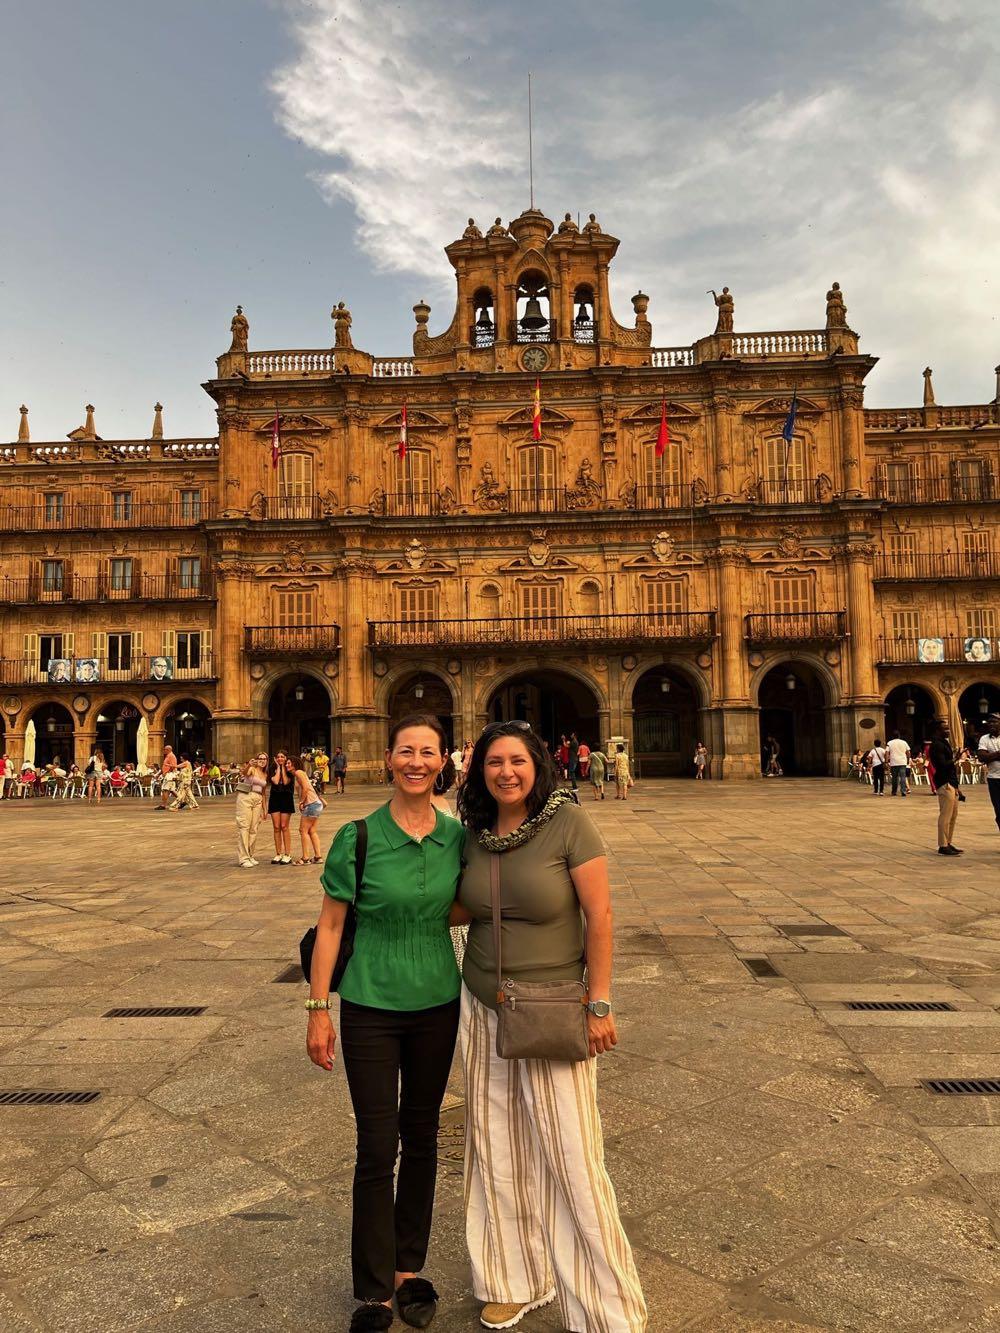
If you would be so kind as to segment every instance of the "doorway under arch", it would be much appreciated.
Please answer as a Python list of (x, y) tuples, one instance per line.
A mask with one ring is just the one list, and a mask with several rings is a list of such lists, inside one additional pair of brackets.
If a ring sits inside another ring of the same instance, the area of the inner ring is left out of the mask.
[(332, 701), (327, 687), (314, 676), (303, 673), (290, 673), (275, 682), (269, 701), (269, 748), (272, 756), (280, 750), (292, 757), (321, 746), (332, 754), (330, 729), (332, 709)]
[(186, 754), (192, 761), (203, 758), (220, 758), (210, 753), (212, 738), (211, 714), (208, 708), (197, 699), (183, 698), (172, 703), (165, 719), (165, 742), (172, 746), (177, 757)]
[(780, 768), (788, 776), (820, 776), (830, 773), (827, 737), (827, 692), (819, 673), (808, 662), (796, 660), (774, 664), (761, 681), (758, 691), (762, 772), (766, 772), (769, 737), (778, 742)]
[(434, 673), (418, 671), (396, 680), (388, 699), (389, 728), (407, 715), (417, 713), (427, 713), (439, 719), (447, 735), (449, 752), (456, 747), (455, 727), (453, 714), (454, 704), (452, 693), (447, 683)]
[(962, 722), (964, 734), (964, 744), (973, 750), (980, 736), (986, 731), (986, 717), (991, 713), (1000, 712), (1000, 687), (987, 680), (967, 687), (959, 697), (959, 716)]
[(601, 745), (608, 739), (600, 735), (600, 712), (598, 698), (592, 689), (577, 677), (555, 670), (544, 669), (520, 673), (506, 680), (491, 693), (487, 707), (489, 721), (526, 720), (553, 751), (557, 748), (563, 735), (568, 736), (573, 732), (592, 748)]
[(109, 767), (137, 762), (137, 736), (141, 715), (140, 711), (134, 704), (119, 700), (103, 704), (97, 716), (95, 746), (102, 751), (105, 761)]
[(632, 696), (633, 718), (633, 750), (640, 775), (644, 777), (673, 777), (693, 775), (693, 755), (698, 736), (698, 699), (690, 680), (676, 669), (663, 665), (650, 668), (636, 682)]
[(74, 759), (74, 724), (72, 716), (66, 707), (57, 703), (46, 703), (37, 707), (26, 721), (35, 723), (35, 766), (41, 768), (59, 758), (62, 767), (68, 770)]
[(888, 740), (897, 732), (908, 743), (913, 754), (918, 754), (931, 738), (938, 709), (930, 692), (920, 685), (908, 683), (896, 686), (890, 690), (885, 700), (885, 731), (881, 739)]

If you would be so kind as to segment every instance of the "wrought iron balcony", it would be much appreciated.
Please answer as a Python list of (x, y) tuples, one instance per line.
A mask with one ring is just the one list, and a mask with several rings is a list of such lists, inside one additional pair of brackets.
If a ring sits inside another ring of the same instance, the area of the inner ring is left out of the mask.
[(216, 671), (212, 653), (202, 651), (196, 666), (179, 666), (176, 658), (151, 654), (132, 654), (115, 658), (84, 656), (78, 651), (75, 657), (53, 659), (51, 672), (48, 662), (22, 659), (0, 659), (0, 686), (41, 686), (48, 690), (54, 689), (77, 690), (88, 685), (112, 683), (143, 684), (154, 687), (180, 681), (202, 681), (215, 679)]
[(715, 611), (525, 617), (499, 617), (487, 619), (438, 619), (418, 621), (368, 621), (369, 647), (373, 650), (425, 650), (429, 648), (453, 649), (490, 647), (498, 651), (534, 646), (558, 650), (575, 646), (610, 647), (659, 644), (704, 645), (716, 638)]
[(516, 344), (539, 343), (548, 343), (555, 342), (557, 338), (557, 320), (551, 317), (540, 328), (527, 329), (522, 327), (519, 320), (514, 319), (509, 322), (509, 341)]
[(336, 624), (308, 626), (283, 625), (273, 626), (245, 626), (244, 650), (247, 656), (259, 658), (285, 658), (328, 657), (338, 654), (340, 643), (340, 626)]
[(1000, 499), (1000, 487), (994, 474), (984, 470), (979, 476), (916, 477), (880, 477), (873, 482), (870, 492), (873, 498), (892, 504), (959, 503), (977, 504)]
[(880, 636), (878, 641), (877, 662), (887, 665), (897, 664), (931, 666), (946, 663), (985, 662), (996, 661), (1000, 653), (1000, 645), (990, 637), (970, 638), (968, 651), (966, 647), (966, 639), (955, 636), (942, 636), (922, 638), (912, 637)]
[(879, 556), (875, 562), (874, 577), (875, 582), (907, 582), (967, 579), (1000, 579), (1000, 550), (977, 552), (952, 552), (941, 554), (918, 552), (906, 554), (888, 554)]
[(215, 500), (201, 499), (195, 502), (153, 501), (136, 501), (129, 504), (65, 501), (61, 505), (35, 502), (29, 504), (0, 506), (0, 531), (15, 532), (94, 530), (140, 530), (196, 527), (199, 523), (216, 515)]
[(12, 605), (28, 605), (58, 603), (169, 601), (213, 600), (215, 596), (214, 582), (203, 570), (198, 575), (164, 574), (147, 574), (136, 571), (128, 578), (117, 577), (110, 574), (82, 575), (66, 570), (59, 580), (47, 579), (41, 574), (18, 578), (0, 578), (0, 603)]
[(328, 507), (318, 494), (305, 494), (303, 495), (286, 495), (259, 497), (251, 512), (253, 517), (267, 520), (288, 521), (317, 521), (323, 518)]
[(819, 643), (836, 642), (846, 637), (846, 613), (842, 611), (828, 612), (782, 613), (752, 613), (745, 616), (745, 638), (753, 646), (766, 646), (774, 644)]

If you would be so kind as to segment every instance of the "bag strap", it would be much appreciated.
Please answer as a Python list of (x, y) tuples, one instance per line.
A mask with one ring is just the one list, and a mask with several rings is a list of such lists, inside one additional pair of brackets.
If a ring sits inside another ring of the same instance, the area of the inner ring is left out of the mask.
[(503, 1003), (501, 947), (501, 873), (500, 856), (496, 853), (490, 853), (490, 880), (493, 935), (496, 964), (496, 986), (498, 1003)]
[(366, 862), (368, 839), (368, 829), (366, 820), (361, 819), (354, 821), (356, 832), (355, 861), (355, 903), (356, 905), (362, 887)]

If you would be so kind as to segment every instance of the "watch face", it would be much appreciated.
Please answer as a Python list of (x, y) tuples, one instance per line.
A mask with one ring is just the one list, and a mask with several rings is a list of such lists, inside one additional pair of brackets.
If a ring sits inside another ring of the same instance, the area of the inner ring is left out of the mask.
[(525, 350), (522, 356), (522, 366), (527, 370), (537, 372), (545, 369), (549, 360), (548, 352), (542, 346), (531, 346)]
[(610, 1012), (610, 1006), (607, 1002), (601, 1001), (593, 1001), (590, 1006), (591, 1010), (596, 1017), (602, 1018), (607, 1016)]

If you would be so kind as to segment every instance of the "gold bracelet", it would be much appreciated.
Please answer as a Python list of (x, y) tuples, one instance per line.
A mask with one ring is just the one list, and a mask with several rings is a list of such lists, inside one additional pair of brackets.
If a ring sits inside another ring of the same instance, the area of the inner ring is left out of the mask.
[(321, 1010), (328, 1010), (332, 1008), (333, 1003), (330, 998), (320, 999), (316, 999), (310, 998), (305, 1000), (304, 1006), (308, 1011)]

